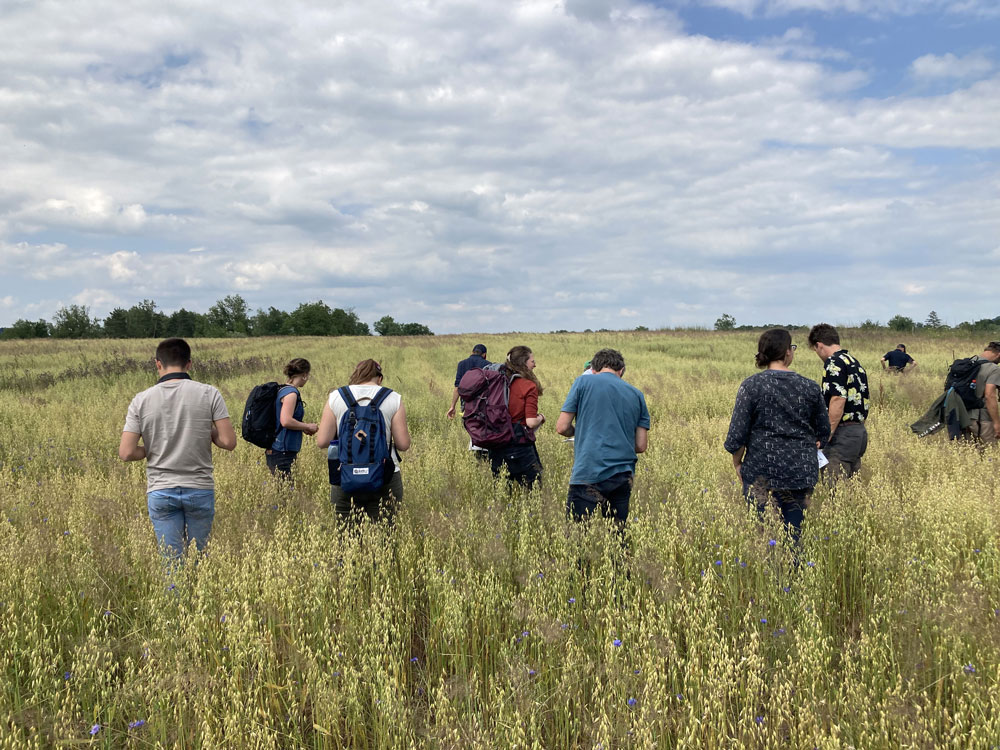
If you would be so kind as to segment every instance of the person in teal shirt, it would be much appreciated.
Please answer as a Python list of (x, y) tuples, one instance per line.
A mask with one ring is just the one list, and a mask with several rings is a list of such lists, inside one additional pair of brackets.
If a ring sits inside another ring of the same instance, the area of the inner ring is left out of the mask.
[(603, 517), (613, 519), (622, 533), (627, 520), (637, 454), (646, 451), (650, 417), (643, 393), (622, 379), (625, 369), (624, 357), (617, 350), (601, 349), (591, 360), (593, 375), (576, 378), (562, 407), (555, 430), (561, 435), (574, 438), (575, 454), (567, 501), (567, 511), (575, 521), (582, 521), (599, 510)]

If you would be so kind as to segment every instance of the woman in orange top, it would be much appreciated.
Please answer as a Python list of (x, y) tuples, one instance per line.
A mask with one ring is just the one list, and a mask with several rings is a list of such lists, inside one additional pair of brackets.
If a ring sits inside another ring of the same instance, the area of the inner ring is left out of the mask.
[(512, 379), (510, 383), (508, 406), (514, 428), (515, 440), (507, 445), (490, 449), (491, 467), (495, 476), (499, 476), (502, 468), (506, 469), (509, 479), (530, 489), (536, 481), (541, 483), (542, 466), (535, 444), (535, 430), (545, 422), (545, 418), (538, 410), (538, 399), (544, 390), (534, 373), (535, 360), (531, 349), (525, 346), (515, 346), (508, 353), (503, 369), (507, 377)]

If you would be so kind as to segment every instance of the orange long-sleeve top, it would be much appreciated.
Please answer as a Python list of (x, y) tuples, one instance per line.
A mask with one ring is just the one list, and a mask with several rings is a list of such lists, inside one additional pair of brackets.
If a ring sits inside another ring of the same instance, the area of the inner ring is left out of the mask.
[(524, 425), (527, 418), (534, 418), (538, 416), (538, 390), (536, 385), (528, 379), (519, 377), (514, 379), (510, 386), (509, 397), (509, 411), (513, 422)]

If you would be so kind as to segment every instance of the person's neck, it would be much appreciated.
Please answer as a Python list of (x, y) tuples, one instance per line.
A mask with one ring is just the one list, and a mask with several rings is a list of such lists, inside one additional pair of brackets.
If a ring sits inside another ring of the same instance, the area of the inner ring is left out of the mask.
[(371, 385), (376, 386), (380, 385), (380, 383), (378, 379), (374, 379), (361, 383), (357, 384), (363, 386), (367, 386)]
[(785, 363), (785, 362), (780, 360), (776, 360), (769, 363), (767, 370), (788, 371), (791, 369)]
[(599, 371), (596, 371), (595, 374), (600, 374), (609, 373), (614, 374), (620, 377), (622, 376), (619, 373), (619, 372), (610, 367), (606, 367)]

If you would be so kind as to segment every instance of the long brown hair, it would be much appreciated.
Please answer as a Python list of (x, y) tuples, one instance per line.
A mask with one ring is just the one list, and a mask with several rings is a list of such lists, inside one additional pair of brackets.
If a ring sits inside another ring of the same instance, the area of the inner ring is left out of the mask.
[(383, 376), (381, 367), (379, 363), (373, 359), (367, 359), (358, 363), (349, 380), (349, 385), (362, 384)]
[(514, 347), (508, 352), (505, 363), (505, 367), (509, 372), (514, 373), (532, 382), (536, 385), (540, 397), (543, 392), (543, 387), (531, 369), (527, 367), (527, 360), (532, 356), (532, 350), (526, 346), (520, 345)]

